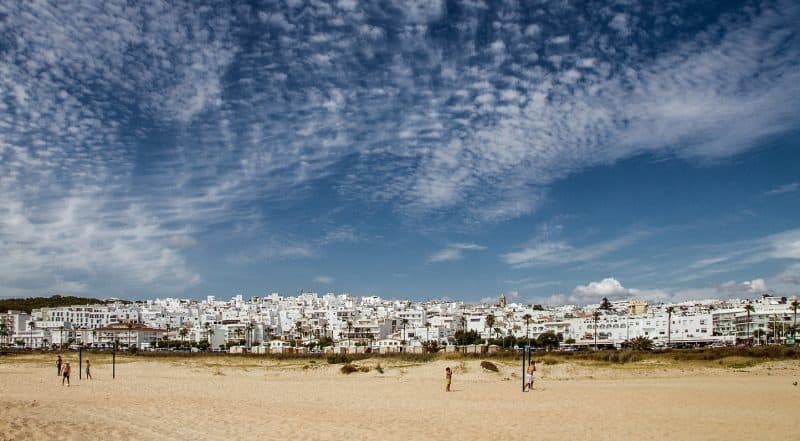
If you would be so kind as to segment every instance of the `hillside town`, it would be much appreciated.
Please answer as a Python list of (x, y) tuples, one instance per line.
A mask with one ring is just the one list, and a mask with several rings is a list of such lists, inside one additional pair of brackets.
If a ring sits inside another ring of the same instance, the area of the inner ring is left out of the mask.
[(746, 342), (754, 344), (793, 343), (798, 303), (796, 295), (790, 298), (764, 294), (754, 299), (689, 301), (671, 304), (651, 304), (642, 300), (603, 301), (598, 304), (583, 306), (567, 305), (552, 307), (508, 302), (502, 293), (494, 304), (470, 304), (459, 301), (435, 301), (419, 302), (383, 299), (379, 296), (302, 292), (297, 295), (285, 297), (276, 292), (262, 297), (237, 295), (227, 301), (209, 295), (205, 300), (167, 298), (132, 302), (114, 301), (104, 304), (33, 309), (30, 313), (14, 310), (0, 314), (1, 345), (33, 349), (77, 347), (154, 350), (168, 348), (238, 352), (269, 353), (320, 351), (355, 352), (421, 352), (432, 347), (450, 352), (469, 345), (476, 351), (537, 344), (546, 333), (561, 350), (619, 348), (636, 338), (645, 338), (655, 347), (688, 347), (730, 345)]

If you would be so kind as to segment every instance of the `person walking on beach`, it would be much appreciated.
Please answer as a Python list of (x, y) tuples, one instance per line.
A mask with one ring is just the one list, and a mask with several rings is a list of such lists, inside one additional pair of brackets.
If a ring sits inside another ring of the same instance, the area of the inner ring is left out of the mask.
[(56, 363), (58, 373), (56, 374), (59, 376), (63, 375), (62, 374), (62, 359), (61, 355), (58, 355)]
[(526, 374), (525, 387), (527, 387), (528, 391), (532, 390), (534, 379), (534, 373), (536, 370), (535, 360), (531, 360), (526, 370)]
[(70, 384), (70, 376), (71, 368), (69, 362), (67, 362), (63, 367), (62, 372), (63, 376), (62, 381), (62, 387), (64, 384), (65, 381), (66, 383), (69, 388)]
[(90, 380), (92, 379), (90, 371), (90, 362), (88, 358), (86, 361), (85, 373), (87, 379)]
[(451, 390), (452, 375), (452, 371), (450, 367), (446, 367), (446, 392), (450, 392)]

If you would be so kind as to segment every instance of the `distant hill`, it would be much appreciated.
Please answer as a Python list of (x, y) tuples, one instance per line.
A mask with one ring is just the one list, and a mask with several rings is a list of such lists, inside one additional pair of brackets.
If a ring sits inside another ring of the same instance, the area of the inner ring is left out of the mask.
[[(54, 295), (50, 297), (16, 298), (6, 299), (0, 299), (0, 313), (12, 310), (24, 311), (29, 313), (34, 309), (46, 307), (55, 307), (76, 305), (101, 304), (111, 303), (114, 301), (106, 301), (94, 298), (89, 298), (69, 296)], [(127, 301), (115, 300), (124, 303), (131, 303)]]

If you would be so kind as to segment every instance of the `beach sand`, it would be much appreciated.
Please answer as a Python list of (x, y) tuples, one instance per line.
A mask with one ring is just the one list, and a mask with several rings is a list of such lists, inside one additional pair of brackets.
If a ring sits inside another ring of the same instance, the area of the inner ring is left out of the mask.
[[(367, 360), (356, 363), (373, 368), (370, 372), (345, 375), (322, 359), (312, 364), (307, 361), (281, 361), (238, 357), (152, 360), (141, 358), (120, 358), (115, 381), (107, 357), (94, 355), (92, 381), (78, 380), (76, 354), (64, 356), (73, 366), (72, 387), (63, 387), (55, 372), (54, 357), (0, 357), (0, 440), (189, 439), (396, 440), (434, 439), (438, 440), (512, 439), (563, 440), (603, 439), (626, 440), (672, 439), (783, 440), (800, 438), (794, 421), (800, 401), (800, 387), (791, 383), (800, 380), (800, 368), (796, 362), (777, 362), (739, 369), (723, 368), (663, 368), (656, 366), (595, 367), (568, 363), (540, 367), (534, 392), (520, 393), (520, 368), (516, 363), (495, 361), (501, 372), (484, 371), (477, 360), (443, 360), (420, 364), (395, 360)], [(453, 392), (444, 393), (444, 367), (454, 367)], [(383, 375), (373, 369), (379, 361), (384, 368)]]

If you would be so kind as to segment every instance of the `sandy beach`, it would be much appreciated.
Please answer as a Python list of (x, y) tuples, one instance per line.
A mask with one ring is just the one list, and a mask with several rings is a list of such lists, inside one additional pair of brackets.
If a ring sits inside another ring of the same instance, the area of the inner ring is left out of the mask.
[[(484, 439), (622, 439), (633, 440), (668, 439), (785, 440), (798, 436), (793, 422), (800, 401), (799, 370), (797, 362), (777, 362), (742, 368), (681, 368), (646, 365), (618, 367), (589, 366), (569, 363), (541, 366), (534, 392), (520, 393), (519, 366), (511, 361), (495, 361), (501, 371), (492, 373), (479, 367), (480, 360), (444, 360), (422, 363), (375, 359), (357, 362), (371, 371), (345, 375), (324, 360), (274, 360), (236, 357), (171, 359), (119, 358), (116, 380), (112, 380), (108, 357), (96, 355), (93, 361), (94, 381), (80, 380), (75, 369), (71, 387), (63, 387), (54, 367), (55, 356), (3, 357), (0, 363), (0, 440), (183, 439), (221, 439), (402, 440), (414, 439), (461, 440)], [(454, 367), (453, 393), (444, 393), (444, 367)], [(64, 359), (77, 367), (77, 357), (68, 353)], [(374, 368), (381, 362), (383, 374)]]

